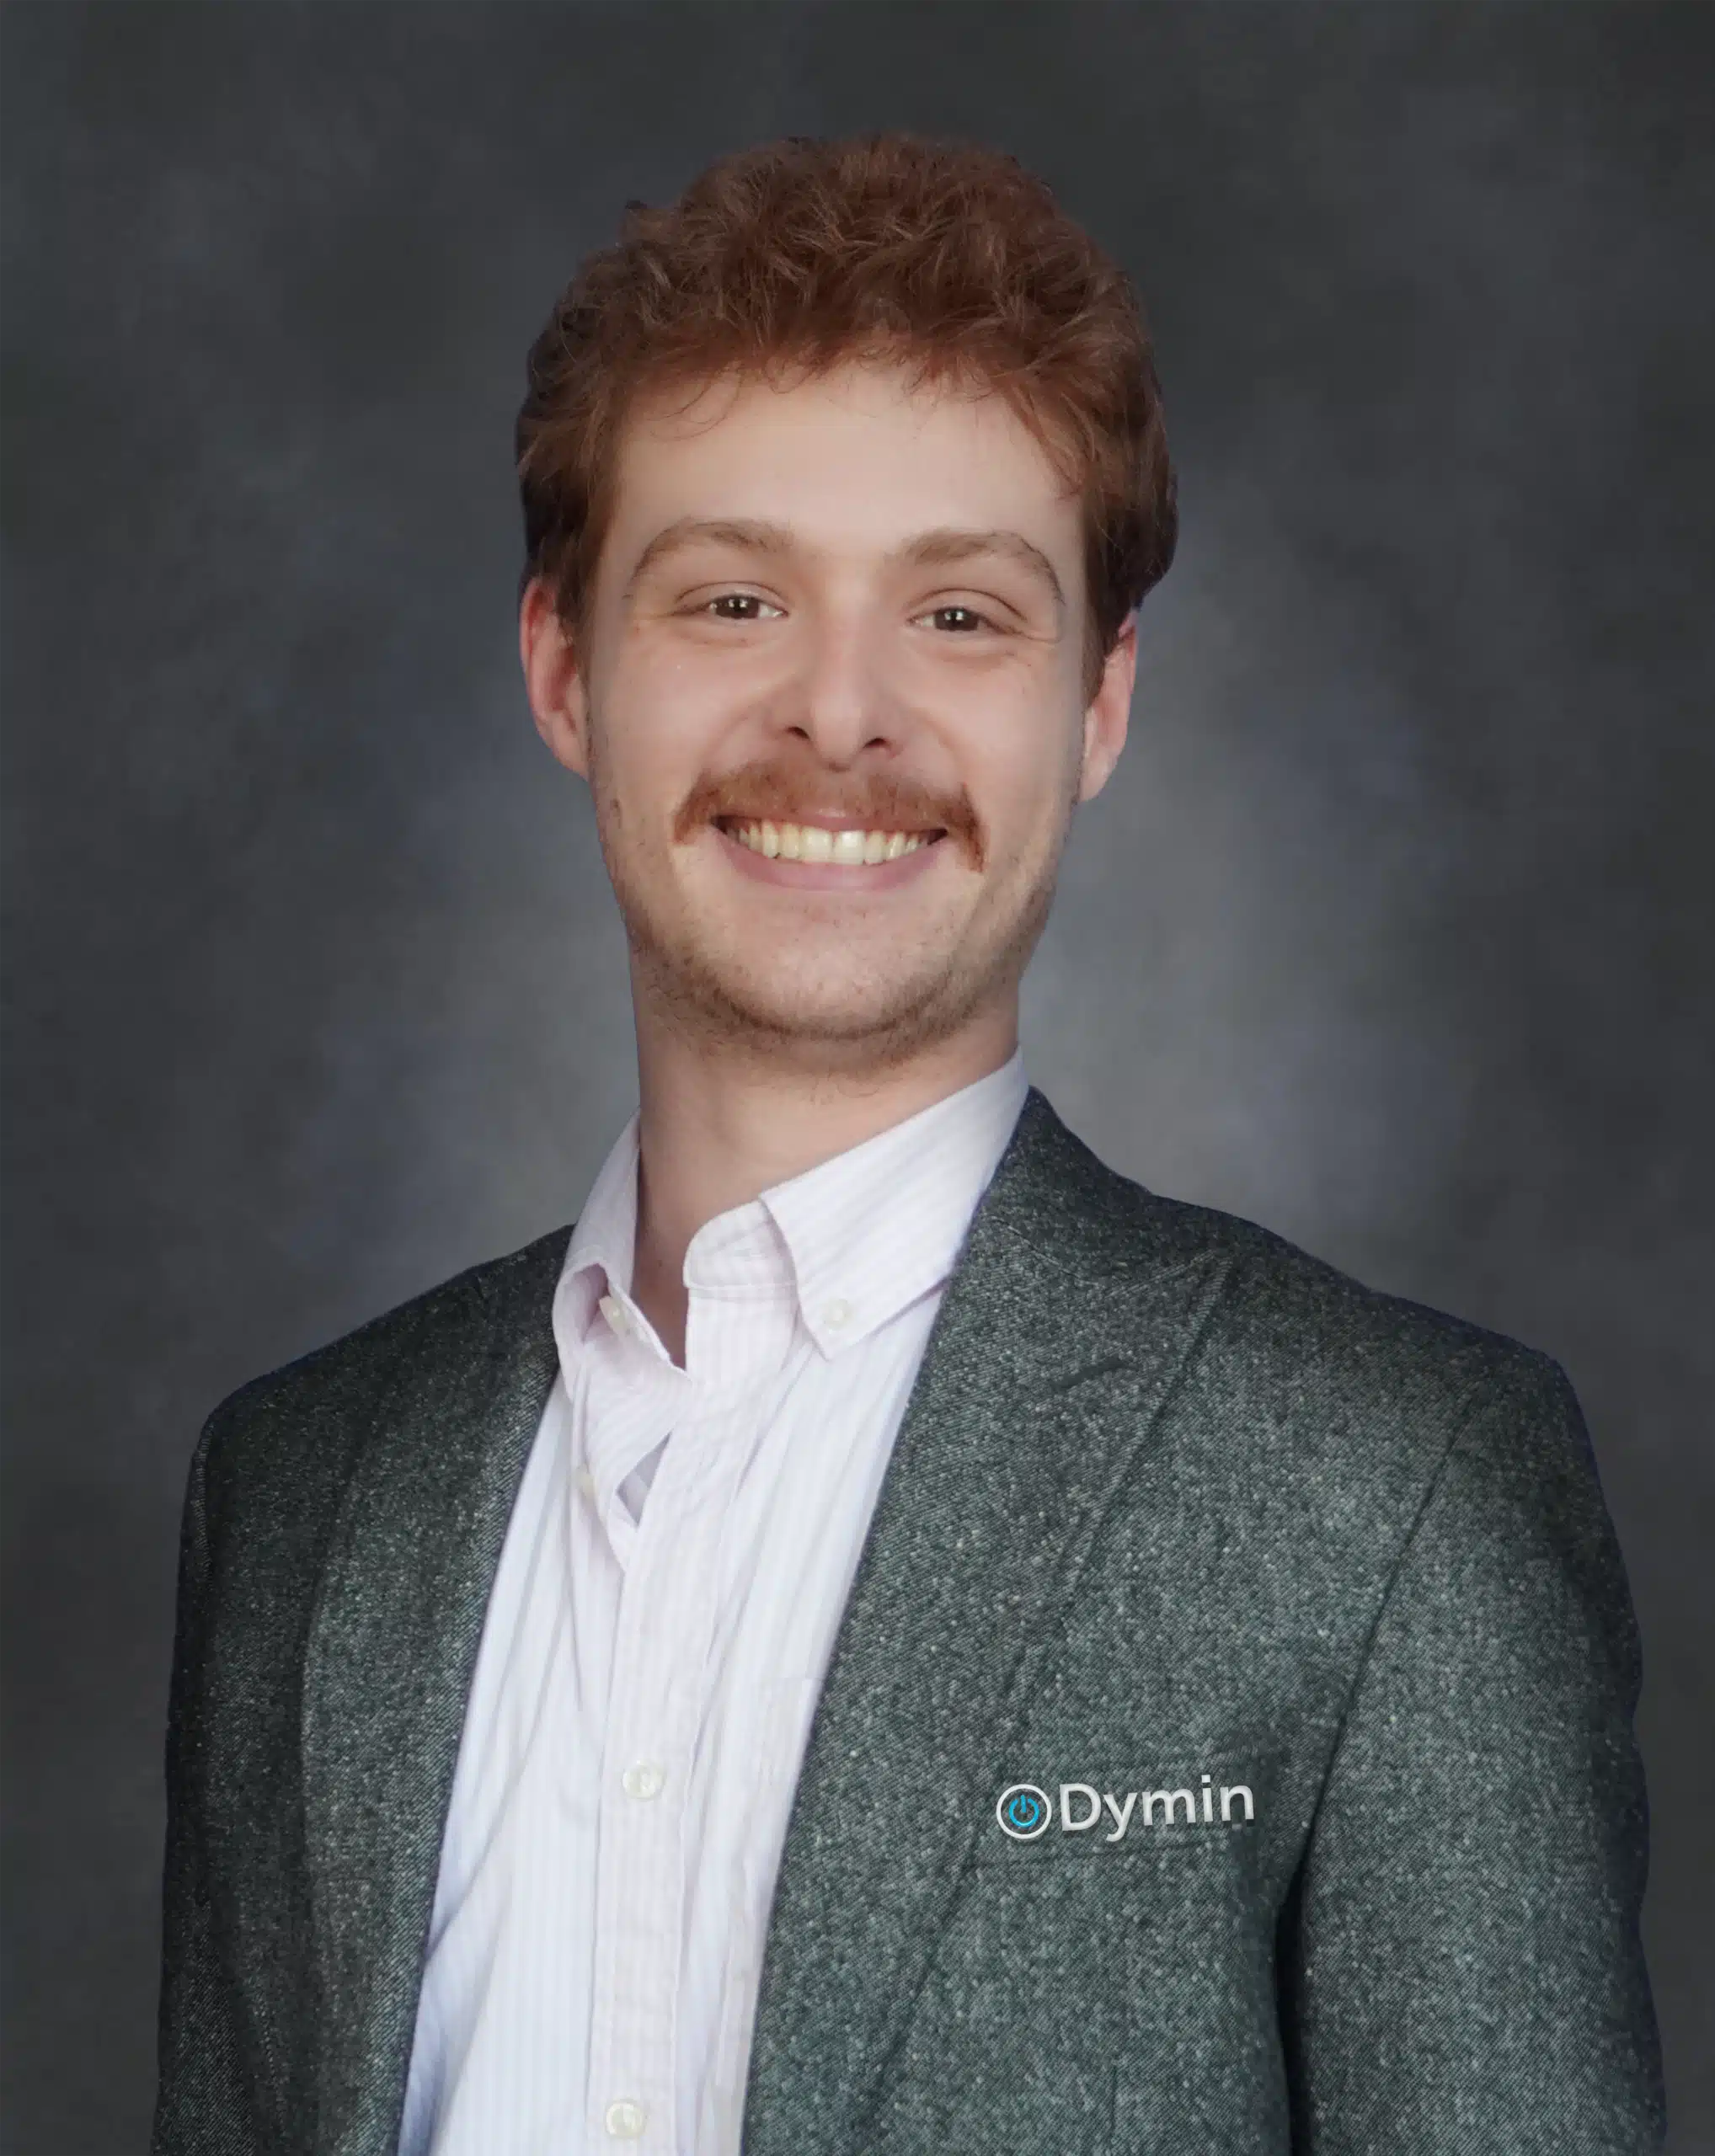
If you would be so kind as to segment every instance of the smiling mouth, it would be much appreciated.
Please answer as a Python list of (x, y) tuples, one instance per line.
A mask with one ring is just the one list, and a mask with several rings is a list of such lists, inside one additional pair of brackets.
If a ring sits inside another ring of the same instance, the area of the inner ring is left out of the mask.
[(819, 825), (720, 817), (716, 826), (737, 842), (767, 858), (849, 867), (874, 866), (897, 859), (941, 840), (947, 834), (943, 827), (908, 831), (879, 829), (831, 829)]

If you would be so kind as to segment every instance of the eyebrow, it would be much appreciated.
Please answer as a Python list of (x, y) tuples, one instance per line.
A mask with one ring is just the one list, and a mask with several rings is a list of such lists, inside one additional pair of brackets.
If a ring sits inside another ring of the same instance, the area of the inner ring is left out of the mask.
[[(1001, 528), (984, 530), (948, 526), (924, 531), (892, 552), (888, 559), (905, 566), (948, 566), (988, 555), (1010, 559), (1032, 574), (1050, 594), (1057, 610), (1063, 611), (1066, 602), (1061, 580), (1047, 555), (1018, 532)], [(646, 545), (626, 584), (622, 595), (629, 599), (647, 570), (673, 552), (697, 542), (720, 544), (777, 557), (792, 552), (797, 543), (789, 527), (767, 520), (683, 518), (666, 526)]]
[(1066, 600), (1061, 581), (1048, 556), (1018, 533), (1005, 529), (973, 530), (943, 526), (922, 534), (897, 552), (896, 558), (907, 564), (917, 566), (947, 566), (985, 556), (997, 556), (1014, 561), (1047, 588), (1058, 610), (1064, 610)]
[(627, 582), (622, 595), (628, 599), (647, 571), (659, 562), (685, 547), (700, 542), (724, 544), (746, 550), (778, 555), (790, 551), (793, 542), (789, 529), (776, 523), (750, 520), (708, 520), (687, 517), (676, 520), (654, 536), (644, 547)]

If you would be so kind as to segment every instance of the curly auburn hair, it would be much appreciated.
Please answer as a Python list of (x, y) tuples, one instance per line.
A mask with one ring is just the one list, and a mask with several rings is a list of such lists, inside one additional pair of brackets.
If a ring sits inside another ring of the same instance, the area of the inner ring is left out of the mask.
[(642, 392), (735, 375), (777, 380), (792, 368), (815, 373), (848, 359), (905, 364), (914, 382), (997, 391), (1031, 430), (1065, 483), (1082, 494), (1088, 613), (1085, 671), (1089, 691), (1130, 611), (1170, 566), (1177, 531), (1175, 491), (1148, 335), (1133, 291), (1121, 270), (1058, 206), (1048, 188), (1009, 154), (884, 132), (834, 141), (795, 136), (724, 157), (706, 169), (671, 207), (628, 204), (617, 242), (585, 259), (532, 346), (515, 440), (527, 552), (523, 581), (546, 579), (564, 622), (580, 628), (608, 519), (616, 448), (627, 410)]

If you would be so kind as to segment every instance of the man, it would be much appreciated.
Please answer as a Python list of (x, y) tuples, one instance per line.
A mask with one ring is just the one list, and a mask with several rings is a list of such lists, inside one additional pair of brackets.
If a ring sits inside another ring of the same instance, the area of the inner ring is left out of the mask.
[(1558, 1366), (1517, 1344), (1362, 1287), (1248, 1223), (1156, 1197), (1099, 1164), (1022, 1076), (1018, 998), (1075, 808), (1107, 781), (1126, 734), (1138, 603), (1172, 558), (1174, 503), (1147, 340), (1123, 278), (1010, 159), (885, 137), (782, 144), (724, 161), (584, 266), (534, 350), (518, 442), (528, 552), (520, 639), (532, 709), (553, 755), (586, 781), (630, 945), (641, 1100), (574, 1227), (471, 1272), (232, 1396), (210, 1419), (190, 1478), (174, 1695), (159, 2150), (533, 2156), (627, 2148), (676, 2156), (1106, 2151), (1595, 2152), (1659, 2144), (1659, 2065), (1637, 1924), (1646, 1851), (1632, 1611), (1576, 1402)]

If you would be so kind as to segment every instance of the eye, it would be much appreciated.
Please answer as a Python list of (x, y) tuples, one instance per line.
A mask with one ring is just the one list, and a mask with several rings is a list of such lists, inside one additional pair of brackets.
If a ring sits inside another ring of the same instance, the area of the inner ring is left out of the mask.
[(748, 622), (761, 620), (765, 613), (777, 614), (782, 611), (752, 593), (730, 592), (719, 595), (705, 602), (699, 611), (723, 621)]
[(930, 622), (944, 633), (968, 634), (994, 625), (987, 617), (974, 608), (959, 603), (948, 603), (937, 607), (918, 618)]

